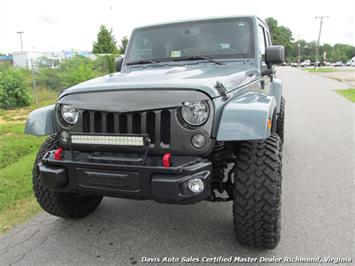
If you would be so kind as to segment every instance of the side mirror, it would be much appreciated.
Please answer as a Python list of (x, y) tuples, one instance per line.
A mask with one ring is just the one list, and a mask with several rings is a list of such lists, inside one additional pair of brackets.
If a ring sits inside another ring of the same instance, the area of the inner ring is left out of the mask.
[(115, 59), (115, 66), (116, 72), (120, 72), (122, 67), (123, 59), (123, 57), (121, 56), (117, 57)]
[(284, 62), (284, 47), (280, 45), (276, 46), (272, 46), (266, 47), (265, 54), (265, 58), (266, 64), (280, 64)]

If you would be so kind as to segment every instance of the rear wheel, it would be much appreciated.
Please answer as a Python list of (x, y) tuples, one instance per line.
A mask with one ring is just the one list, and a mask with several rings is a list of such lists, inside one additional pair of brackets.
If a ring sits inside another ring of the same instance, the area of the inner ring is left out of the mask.
[(95, 210), (102, 200), (101, 196), (84, 195), (76, 193), (63, 193), (57, 192), (46, 186), (42, 184), (40, 177), (39, 177), (37, 164), (41, 161), (43, 157), (47, 151), (58, 149), (59, 145), (57, 138), (53, 137), (49, 137), (43, 144), (40, 149), (37, 155), (33, 170), (33, 188), (35, 196), (39, 204), (43, 210), (50, 214), (61, 217), (74, 218), (81, 218), (86, 216)]
[(280, 137), (283, 142), (284, 138), (284, 129), (285, 111), (285, 101), (284, 97), (281, 97), (280, 110), (279, 114), (278, 115), (276, 125), (276, 132)]
[(277, 134), (273, 133), (268, 139), (264, 140), (243, 142), (237, 147), (236, 156), (234, 179), (233, 208), (233, 214), (236, 237), (239, 242), (244, 245), (256, 248), (263, 248), (272, 249), (276, 247), (279, 241), (280, 237), (281, 183), (281, 152), (282, 148), (280, 138)]

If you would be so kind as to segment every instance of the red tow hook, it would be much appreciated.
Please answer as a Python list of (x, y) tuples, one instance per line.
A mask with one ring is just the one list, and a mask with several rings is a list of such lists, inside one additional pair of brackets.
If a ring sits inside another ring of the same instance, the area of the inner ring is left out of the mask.
[(162, 163), (164, 168), (169, 168), (171, 165), (171, 161), (170, 163), (171, 157), (171, 153), (168, 153), (164, 154), (164, 155), (162, 159)]
[(61, 157), (63, 150), (62, 146), (61, 148), (60, 146), (56, 151), (55, 149), (54, 155), (54, 159), (56, 160), (60, 160), (62, 159), (62, 155)]

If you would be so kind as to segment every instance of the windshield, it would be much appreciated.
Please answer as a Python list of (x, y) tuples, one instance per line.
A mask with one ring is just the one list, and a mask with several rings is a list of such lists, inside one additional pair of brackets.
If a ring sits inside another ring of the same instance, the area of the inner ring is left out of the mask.
[(127, 64), (138, 62), (151, 63), (159, 61), (172, 61), (190, 57), (203, 56), (207, 56), (211, 58), (250, 58), (254, 56), (254, 52), (253, 29), (251, 20), (247, 18), (235, 18), (231, 19), (225, 19), (177, 23), (137, 29), (133, 32), (128, 51), (126, 60)]

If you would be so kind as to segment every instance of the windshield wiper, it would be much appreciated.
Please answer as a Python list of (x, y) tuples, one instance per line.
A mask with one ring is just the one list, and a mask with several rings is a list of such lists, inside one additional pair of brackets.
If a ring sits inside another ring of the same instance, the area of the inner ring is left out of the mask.
[(217, 61), (212, 58), (208, 56), (204, 56), (200, 55), (202, 56), (192, 56), (176, 58), (175, 58), (171, 60), (176, 61), (193, 60), (206, 60), (213, 63), (220, 65), (224, 65), (224, 63)]
[(125, 63), (128, 65), (132, 65), (145, 64), (149, 64), (158, 63), (161, 61), (155, 60), (136, 60), (138, 61), (133, 61)]

